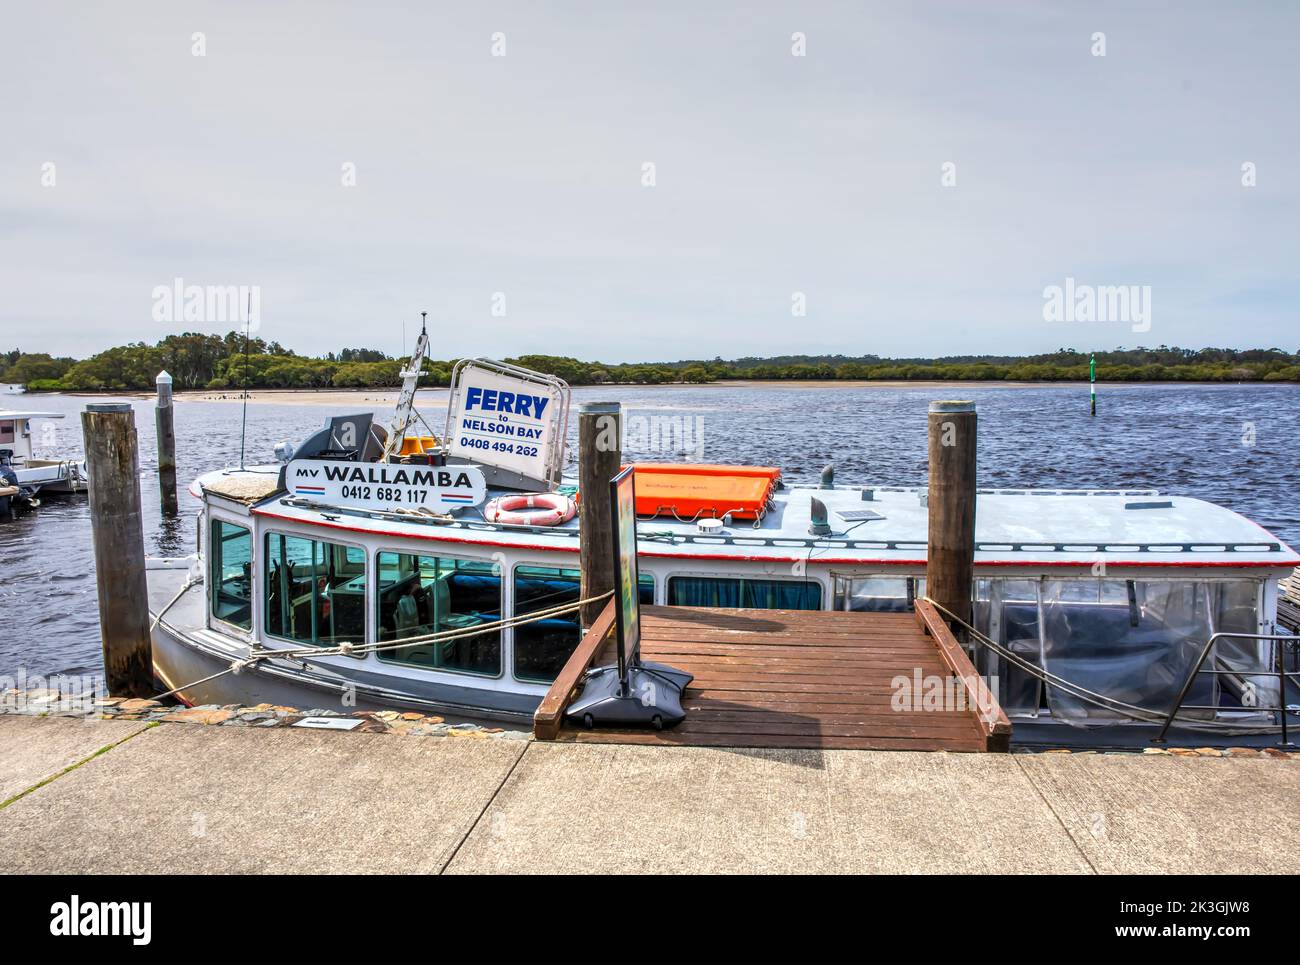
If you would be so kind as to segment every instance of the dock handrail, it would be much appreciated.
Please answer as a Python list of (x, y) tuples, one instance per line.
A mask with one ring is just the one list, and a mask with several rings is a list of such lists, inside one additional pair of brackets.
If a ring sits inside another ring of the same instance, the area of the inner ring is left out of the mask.
[(989, 751), (1008, 751), (1012, 726), (1003, 709), (938, 611), (930, 597), (915, 600), (916, 619), (921, 628), (933, 638), (942, 659), (949, 670), (964, 686), (969, 704), (975, 711), (974, 715), (984, 735)]
[[(1286, 683), (1288, 679), (1300, 676), (1300, 671), (1286, 671), (1283, 654), (1284, 646), (1276, 646), (1275, 651), (1276, 670), (1271, 671), (1203, 670), (1203, 664), (1219, 639), (1269, 640), (1295, 645), (1300, 644), (1300, 636), (1288, 634), (1258, 634), (1227, 632), (1216, 632), (1211, 635), (1203, 647), (1198, 659), (1186, 679), (1157, 736), (1153, 738), (1153, 742), (1163, 742), (1167, 733), (1198, 675), (1204, 673), (1219, 676), (1253, 677), (1258, 676), (1277, 677), (1279, 685), (1279, 703), (1277, 707), (1251, 708), (1278, 712), (1281, 742), (1281, 746), (1289, 746), (1287, 723)], [(1215, 710), (1219, 708), (1206, 705), (1188, 705), (1187, 709), (1198, 710)]]
[(534, 713), (533, 734), (537, 740), (554, 740), (562, 726), (565, 711), (582, 681), (587, 669), (596, 658), (615, 629), (616, 614), (615, 601), (611, 597), (579, 642)]

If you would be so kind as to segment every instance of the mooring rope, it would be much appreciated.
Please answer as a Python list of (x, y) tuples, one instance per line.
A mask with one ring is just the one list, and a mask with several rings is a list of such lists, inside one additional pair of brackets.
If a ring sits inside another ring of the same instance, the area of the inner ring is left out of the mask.
[(195, 576), (190, 576), (182, 587), (157, 615), (152, 622), (150, 626), (150, 632), (152, 633), (160, 623), (164, 615), (177, 603), (186, 592), (194, 586), (204, 581), (202, 574)]
[(547, 619), (577, 610), (589, 604), (602, 601), (612, 596), (614, 591), (610, 590), (602, 594), (521, 615), (484, 623), (470, 627), (402, 638), (394, 641), (365, 644), (343, 643), (330, 647), (319, 647), (315, 646), (270, 650), (256, 649), (252, 652), (259, 657), (288, 657), (333, 655), (340, 654), (353, 656), (427, 643), (441, 643), (496, 632), (500, 630)]
[[(613, 589), (604, 593), (526, 614), (480, 624), (473, 627), (403, 638), (398, 640), (361, 645), (346, 642), (330, 647), (306, 647), (269, 650), (251, 642), (249, 656), (232, 661), (230, 666), (216, 673), (157, 695), (153, 699), (158, 700), (228, 674), (237, 674), (263, 660), (270, 659), (336, 655), (359, 656), (426, 643), (440, 643), (497, 632), (501, 630), (552, 618), (610, 598), (614, 593)], [(203, 580), (199, 578), (188, 582), (153, 622), (153, 627), (157, 626), (168, 609), (195, 584)]]

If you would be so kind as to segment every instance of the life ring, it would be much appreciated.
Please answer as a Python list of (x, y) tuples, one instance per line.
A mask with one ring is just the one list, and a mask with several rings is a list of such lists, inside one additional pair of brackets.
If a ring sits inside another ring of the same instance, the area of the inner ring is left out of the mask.
[(557, 526), (571, 520), (578, 510), (572, 497), (558, 493), (540, 493), (498, 497), (488, 502), (484, 509), (484, 516), (490, 522), (520, 525), (545, 526)]

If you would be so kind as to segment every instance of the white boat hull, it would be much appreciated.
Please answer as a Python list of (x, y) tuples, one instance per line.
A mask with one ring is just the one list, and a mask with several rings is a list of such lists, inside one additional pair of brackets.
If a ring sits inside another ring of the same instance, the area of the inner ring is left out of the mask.
[(84, 462), (41, 460), (28, 460), (24, 463), (13, 468), (20, 486), (33, 488), (38, 492), (53, 494), (71, 494), (86, 491), (86, 468)]
[(202, 583), (191, 588), (174, 604), (167, 606), (185, 584), (187, 569), (179, 566), (149, 569), (151, 622), (161, 615), (151, 634), (154, 668), (162, 691), (178, 690), (177, 697), (189, 705), (213, 704), (250, 706), (265, 703), (302, 710), (327, 710), (340, 713), (381, 710), (412, 711), (443, 716), (450, 722), (530, 724), (538, 698), (524, 694), (501, 694), (482, 690), (436, 684), (419, 685), (405, 678), (387, 676), (360, 669), (355, 673), (340, 674), (320, 665), (300, 660), (264, 660), (237, 673), (226, 672), (235, 661), (248, 658), (249, 646), (203, 628), (205, 598)]

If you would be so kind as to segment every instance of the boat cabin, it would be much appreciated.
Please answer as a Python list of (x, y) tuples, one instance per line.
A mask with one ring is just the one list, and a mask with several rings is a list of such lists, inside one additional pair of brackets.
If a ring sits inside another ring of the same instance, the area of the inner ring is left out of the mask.
[(42, 419), (64, 419), (62, 414), (56, 413), (9, 410), (0, 410), (0, 462), (6, 461), (15, 465), (23, 465), (33, 457), (33, 420)]
[(37, 504), (33, 497), (39, 492), (70, 493), (84, 491), (86, 479), (85, 462), (63, 459), (39, 459), (34, 456), (34, 427), (39, 422), (42, 427), (53, 426), (48, 420), (60, 420), (65, 417), (63, 413), (13, 410), (0, 410), (0, 469), (6, 480), (19, 488), (25, 499)]

